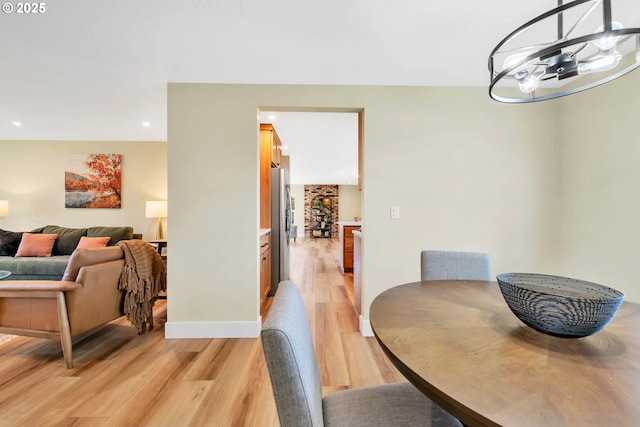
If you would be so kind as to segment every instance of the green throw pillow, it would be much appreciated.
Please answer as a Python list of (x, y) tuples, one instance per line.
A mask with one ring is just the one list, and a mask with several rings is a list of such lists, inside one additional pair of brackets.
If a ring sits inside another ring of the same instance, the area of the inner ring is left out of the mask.
[(81, 238), (82, 237), (87, 235), (87, 228), (70, 228), (53, 225), (48, 225), (43, 228), (42, 233), (45, 234), (59, 234), (53, 246), (52, 255), (71, 255), (77, 246)]

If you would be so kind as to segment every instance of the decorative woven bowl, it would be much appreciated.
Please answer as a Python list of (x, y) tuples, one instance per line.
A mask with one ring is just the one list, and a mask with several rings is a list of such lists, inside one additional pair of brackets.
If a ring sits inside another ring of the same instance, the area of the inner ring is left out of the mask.
[(549, 275), (521, 273), (505, 273), (497, 276), (498, 283), (505, 301), (513, 313), (525, 324), (539, 331), (555, 336), (572, 338), (589, 336), (601, 330), (613, 317), (619, 308), (624, 297), (623, 293), (611, 288), (597, 284), (580, 280)]

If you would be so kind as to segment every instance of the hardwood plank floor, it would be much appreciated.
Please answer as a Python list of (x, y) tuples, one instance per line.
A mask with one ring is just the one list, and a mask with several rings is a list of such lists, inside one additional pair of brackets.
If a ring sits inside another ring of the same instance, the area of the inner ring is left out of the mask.
[[(215, 339), (165, 340), (166, 301), (160, 299), (155, 306), (155, 329), (139, 337), (125, 319), (117, 320), (73, 347), (75, 368), (66, 370), (59, 342), (34, 338), (19, 337), (0, 346), (0, 426), (152, 426), (156, 427), (245, 426), (279, 426), (270, 383), (259, 339)], [(383, 354), (374, 338), (363, 338), (358, 331), (358, 320), (347, 290), (353, 279), (351, 274), (341, 275), (338, 269), (338, 239), (307, 239), (298, 239), (291, 247), (292, 279), (301, 289), (319, 361), (324, 394), (347, 388), (405, 380)]]

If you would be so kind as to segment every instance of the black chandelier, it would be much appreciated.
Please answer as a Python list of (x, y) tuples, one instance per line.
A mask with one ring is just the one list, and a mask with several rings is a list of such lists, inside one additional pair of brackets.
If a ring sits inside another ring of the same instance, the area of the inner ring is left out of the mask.
[(640, 28), (624, 28), (621, 23), (612, 19), (611, 0), (577, 0), (564, 4), (558, 0), (558, 6), (520, 26), (501, 41), (490, 53), (488, 62), (491, 80), (489, 88), (490, 97), (494, 100), (509, 103), (521, 103), (547, 100), (579, 92), (605, 83), (624, 75), (640, 66)]

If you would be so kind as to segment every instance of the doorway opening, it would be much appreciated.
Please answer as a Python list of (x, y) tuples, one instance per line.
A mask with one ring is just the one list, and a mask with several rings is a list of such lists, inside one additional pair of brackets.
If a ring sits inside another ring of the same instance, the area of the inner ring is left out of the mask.
[[(292, 214), (291, 221), (290, 250), (295, 251), (297, 245), (329, 239), (332, 253), (339, 264), (339, 271), (350, 284), (353, 303), (353, 245), (349, 243), (346, 253), (344, 242), (344, 225), (354, 226), (360, 225), (363, 216), (362, 205), (364, 191), (362, 181), (363, 109), (308, 109), (259, 107), (258, 112), (259, 124), (272, 126), (280, 140), (278, 167), (287, 168), (289, 176)], [(296, 256), (290, 259), (290, 271), (296, 271)]]
[[(297, 237), (313, 237), (313, 230), (323, 229), (321, 235), (316, 232), (316, 237), (338, 237), (337, 223), (331, 228), (325, 225), (334, 218), (328, 217), (324, 227), (316, 224), (308, 206), (319, 196), (325, 195), (338, 198), (336, 206), (332, 206), (331, 213), (340, 221), (354, 221), (355, 217), (362, 218), (362, 128), (362, 111), (354, 109), (347, 111), (326, 110), (320, 111), (293, 111), (289, 109), (275, 109), (259, 108), (260, 123), (270, 123), (276, 131), (282, 144), (282, 166), (289, 170), (294, 206), (293, 224), (297, 225)], [(318, 186), (316, 190), (311, 190), (305, 202), (304, 187)], [(338, 194), (341, 186), (346, 193), (345, 204)], [(328, 186), (336, 186), (334, 190)], [(323, 219), (318, 216), (316, 220)]]

